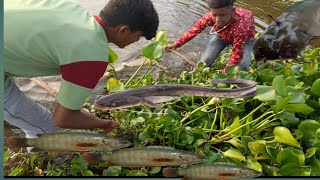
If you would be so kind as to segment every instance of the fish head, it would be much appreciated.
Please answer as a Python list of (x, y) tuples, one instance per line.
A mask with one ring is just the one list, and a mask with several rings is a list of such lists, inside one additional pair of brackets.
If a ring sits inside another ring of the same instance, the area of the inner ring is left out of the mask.
[(308, 45), (311, 38), (305, 31), (301, 30), (301, 24), (296, 22), (298, 20), (287, 20), (283, 18), (275, 21), (268, 26), (259, 38), (255, 40), (253, 46), (253, 50), (254, 56), (256, 61), (261, 61), (283, 59), (295, 59), (304, 48)]
[(260, 171), (254, 170), (250, 168), (241, 167), (243, 168), (239, 168), (238, 174), (237, 177), (249, 178), (249, 177), (251, 178), (260, 176), (263, 174)]
[(182, 163), (183, 162), (190, 164), (196, 164), (204, 162), (207, 159), (203, 156), (191, 153), (185, 153), (183, 152), (179, 154), (179, 159)]
[(104, 139), (102, 140), (105, 147), (106, 147), (111, 150), (124, 148), (129, 146), (133, 144), (132, 143), (124, 139), (118, 138), (107, 138), (109, 139)]

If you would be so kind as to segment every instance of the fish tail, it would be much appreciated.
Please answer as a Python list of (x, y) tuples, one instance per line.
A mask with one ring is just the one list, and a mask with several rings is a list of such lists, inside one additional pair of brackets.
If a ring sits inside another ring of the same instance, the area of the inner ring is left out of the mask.
[(10, 137), (9, 145), (13, 147), (27, 147), (29, 146), (27, 142), (27, 138), (13, 137), (11, 139)]
[(85, 153), (82, 157), (89, 163), (97, 163), (102, 161), (102, 154), (96, 153)]
[(175, 177), (179, 176), (178, 172), (178, 168), (176, 168), (166, 167), (162, 169), (162, 172), (165, 177)]

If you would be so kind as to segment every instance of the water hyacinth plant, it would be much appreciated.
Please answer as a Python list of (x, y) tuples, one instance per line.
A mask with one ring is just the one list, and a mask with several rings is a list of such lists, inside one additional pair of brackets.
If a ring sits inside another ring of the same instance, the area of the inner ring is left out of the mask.
[[(257, 63), (253, 61), (249, 71), (241, 71), (235, 66), (228, 68), (226, 77), (214, 66), (210, 68), (205, 68), (203, 63), (198, 64), (198, 68), (182, 72), (179, 77), (169, 77), (166, 69), (155, 75), (149, 74), (149, 67), (145, 72), (141, 77), (136, 77), (137, 72), (129, 80), (122, 80), (115, 78), (109, 79), (105, 86), (108, 94), (128, 88), (134, 88), (148, 85), (174, 83), (179, 84), (190, 84), (226, 88), (232, 88), (233, 84), (224, 84), (212, 85), (211, 81), (215, 79), (235, 77), (253, 80), (258, 83), (256, 96), (243, 98), (223, 98), (185, 97), (169, 102), (161, 104), (161, 108), (156, 109), (145, 106), (136, 107), (120, 110), (107, 111), (95, 110), (93, 106), (88, 106), (90, 111), (99, 117), (107, 117), (119, 122), (121, 127), (114, 135), (131, 141), (136, 146), (159, 145), (172, 147), (196, 153), (208, 157), (208, 162), (227, 162), (251, 168), (260, 171), (266, 176), (320, 176), (320, 68), (310, 63), (319, 62), (320, 48), (306, 49), (299, 57), (306, 63), (297, 62), (293, 60), (285, 61), (272, 61), (264, 63)], [(6, 170), (7, 175), (54, 175), (65, 176), (69, 175), (78, 176), (162, 176), (160, 167), (126, 168), (117, 166), (111, 167), (106, 166), (106, 162), (91, 164), (84, 162), (79, 153), (74, 153), (69, 159), (57, 165), (54, 158), (43, 158), (36, 156), (26, 157), (22, 163), (14, 168), (10, 168)], [(167, 42), (164, 31), (160, 31), (154, 41), (143, 48), (141, 52), (149, 66), (153, 66), (151, 62), (162, 57), (163, 47)], [(5, 163), (9, 164), (14, 159), (8, 148), (5, 152)], [(220, 57), (219, 62), (227, 61), (228, 54)]]

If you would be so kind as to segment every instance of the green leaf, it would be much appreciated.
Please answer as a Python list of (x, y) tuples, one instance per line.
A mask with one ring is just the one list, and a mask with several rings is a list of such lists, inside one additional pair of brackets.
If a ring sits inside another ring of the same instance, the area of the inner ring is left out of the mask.
[(305, 152), (305, 157), (306, 159), (310, 158), (314, 155), (315, 155), (317, 149), (313, 147), (314, 148), (311, 148), (307, 149), (306, 154)]
[(254, 138), (250, 136), (241, 136), (241, 141), (243, 145), (245, 148), (245, 149), (249, 150), (248, 144), (249, 142), (253, 142), (254, 140)]
[(181, 112), (178, 112), (174, 110), (170, 107), (169, 107), (165, 109), (164, 113), (172, 117), (176, 120), (178, 120), (182, 119), (182, 117), (180, 113)]
[(34, 165), (34, 163), (35, 159), (39, 156), (35, 155), (30, 155), (30, 165), (33, 169)]
[(256, 97), (255, 95), (254, 99), (258, 99), (259, 101), (264, 102), (272, 101), (276, 100), (276, 91), (272, 88), (274, 87), (269, 86), (257, 85), (256, 88)]
[(313, 85), (312, 83), (311, 92), (312, 94), (318, 97), (320, 97), (320, 79), (316, 79), (318, 80), (314, 81)]
[(157, 32), (155, 39), (155, 41), (159, 42), (162, 46), (166, 46), (168, 43), (166, 35), (164, 30), (161, 30)]
[(118, 60), (118, 56), (109, 46), (108, 51), (108, 63), (112, 64), (116, 62)]
[(301, 132), (303, 133), (303, 137), (301, 139), (303, 143), (307, 148), (311, 148), (312, 147), (312, 143), (316, 140), (316, 132), (319, 128), (320, 130), (320, 123), (314, 120), (305, 120), (301, 122), (298, 127)]
[(225, 156), (237, 162), (245, 161), (246, 159), (242, 154), (241, 152), (236, 149), (232, 148), (228, 149), (227, 151), (223, 152), (224, 156)]
[(273, 132), (275, 136), (274, 141), (285, 144), (299, 148), (301, 148), (300, 144), (295, 140), (291, 133), (289, 129), (285, 127), (277, 126), (279, 127), (275, 127)]
[(132, 125), (135, 126), (138, 124), (141, 124), (145, 122), (145, 119), (142, 117), (137, 117), (139, 118), (132, 119), (131, 122)]
[(282, 124), (284, 124), (282, 125), (288, 127), (291, 126), (296, 126), (300, 121), (298, 117), (297, 119), (294, 113), (287, 112), (283, 112), (281, 113), (276, 115), (275, 118), (280, 119)]
[(251, 169), (252, 169), (262, 172), (262, 166), (257, 160), (252, 157), (248, 157), (250, 158), (247, 158), (247, 160), (244, 164), (245, 166)]
[(24, 171), (22, 167), (21, 169), (21, 166), (18, 166), (12, 170), (8, 175), (9, 176), (18, 176), (23, 175)]
[(284, 78), (283, 77), (278, 75), (279, 76), (276, 76), (273, 80), (272, 87), (273, 85), (273, 87), (276, 91), (277, 92), (278, 92), (280, 96), (285, 97), (287, 96), (287, 92)]
[(239, 150), (244, 149), (244, 147), (241, 143), (241, 141), (236, 138), (233, 138), (225, 142), (229, 143), (235, 147)]
[(153, 116), (151, 109), (149, 108), (145, 108), (143, 109), (136, 114), (140, 117), (142, 117), (147, 120), (148, 119), (152, 118), (152, 114)]
[(8, 149), (4, 151), (4, 165), (6, 162), (7, 157), (10, 155), (10, 149), (8, 147)]
[(313, 156), (311, 159), (311, 160), (310, 164), (312, 168), (311, 175), (312, 176), (320, 176), (320, 160), (316, 158)]
[(280, 169), (281, 174), (285, 176), (310, 176), (311, 174), (311, 168), (308, 166), (301, 166), (296, 164), (290, 163), (288, 164), (283, 165)]
[(90, 170), (85, 170), (82, 172), (82, 176), (94, 176), (93, 172)]
[(289, 102), (292, 98), (292, 94), (291, 96), (286, 97), (280, 100), (275, 104), (277, 105), (272, 106), (272, 108), (275, 114), (279, 113)]
[(301, 89), (294, 87), (289, 86), (287, 87), (287, 91), (290, 97), (291, 96), (292, 96), (291, 100), (288, 102), (291, 104), (304, 104), (306, 101), (304, 95), (305, 97), (304, 91)]
[(161, 167), (151, 167), (151, 170), (149, 170), (149, 174), (156, 174), (160, 172), (161, 171)]
[(82, 168), (77, 164), (73, 164), (71, 167), (70, 171), (71, 175), (75, 176), (79, 174), (81, 172)]
[(297, 85), (299, 82), (294, 76), (291, 76), (285, 79), (285, 84), (288, 86), (293, 86), (293, 87)]
[(203, 139), (197, 139), (197, 140), (194, 144), (194, 145), (196, 148), (200, 146), (204, 143), (209, 142), (207, 140)]
[(116, 79), (114, 78), (109, 78), (106, 84), (106, 88), (109, 93), (112, 93), (122, 91), (125, 89), (124, 86), (124, 84)]
[(266, 150), (266, 141), (264, 140), (255, 140), (257, 141), (250, 142), (249, 141), (248, 146), (251, 152), (254, 156), (256, 160), (261, 160), (270, 159), (271, 157)]
[(119, 176), (121, 172), (121, 167), (119, 166), (114, 166), (110, 167), (108, 169), (104, 170), (102, 175), (105, 176)]
[(151, 43), (147, 45), (145, 45), (142, 49), (142, 55), (147, 58), (151, 60), (156, 60), (162, 57), (163, 53), (163, 47), (160, 42), (156, 41)]
[(299, 149), (291, 148), (293, 147), (289, 147), (282, 150), (278, 153), (277, 159), (278, 163), (285, 164), (289, 163), (293, 163), (299, 165), (305, 165), (305, 157), (303, 151)]
[(289, 104), (285, 106), (284, 110), (288, 112), (294, 112), (294, 113), (298, 112), (306, 114), (310, 113), (314, 111), (314, 109), (309, 106), (305, 104)]
[(276, 159), (278, 155), (279, 151), (275, 146), (270, 145), (266, 145), (266, 150), (269, 155), (274, 159)]
[(303, 72), (308, 76), (312, 75), (316, 73), (318, 69), (318, 64), (314, 62), (318, 62), (314, 59), (310, 61), (312, 63), (304, 63), (303, 66)]
[[(240, 126), (241, 126), (240, 120), (239, 116), (237, 116), (233, 118), (233, 123), (228, 127), (223, 130), (225, 132), (229, 132), (234, 130)], [(233, 137), (240, 137), (242, 134), (242, 129), (240, 129), (236, 131), (231, 134), (235, 136)]]
[(127, 174), (126, 172), (126, 176), (149, 176), (142, 170), (130, 170)]

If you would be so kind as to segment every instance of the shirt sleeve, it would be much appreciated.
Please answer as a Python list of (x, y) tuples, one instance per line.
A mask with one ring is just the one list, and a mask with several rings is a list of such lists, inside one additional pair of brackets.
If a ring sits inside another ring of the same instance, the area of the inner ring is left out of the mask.
[(176, 41), (176, 45), (179, 47), (183, 45), (192, 39), (197, 35), (203, 31), (207, 26), (212, 26), (213, 24), (212, 13), (210, 12), (208, 12), (199, 20), (186, 32)]
[(81, 62), (76, 62), (68, 64), (63, 65), (60, 67), (62, 76), (61, 86), (59, 92), (57, 96), (57, 101), (63, 106), (70, 109), (75, 110), (81, 109), (83, 105), (88, 97), (92, 92), (98, 82), (100, 78), (104, 73), (107, 67), (108, 63), (104, 61), (79, 61)]

